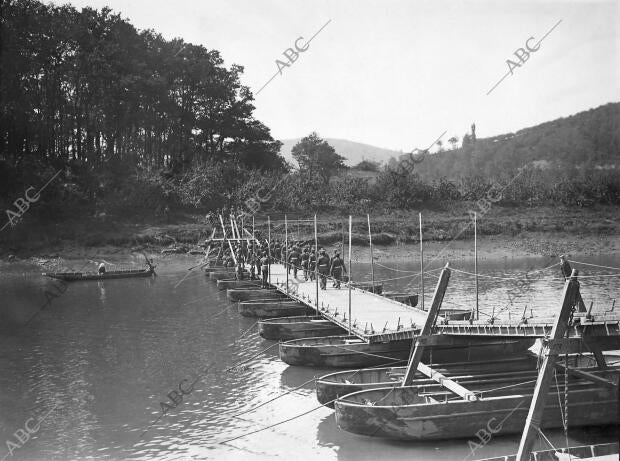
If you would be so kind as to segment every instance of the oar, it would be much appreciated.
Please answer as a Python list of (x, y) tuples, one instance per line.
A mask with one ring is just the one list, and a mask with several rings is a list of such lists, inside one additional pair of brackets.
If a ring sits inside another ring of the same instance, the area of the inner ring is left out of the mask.
[(206, 259), (206, 261), (204, 261), (198, 264), (187, 269), (189, 271), (191, 271), (199, 267), (203, 267), (209, 264), (208, 258), (211, 253), (214, 249), (209, 250), (209, 254), (206, 254), (204, 259)]

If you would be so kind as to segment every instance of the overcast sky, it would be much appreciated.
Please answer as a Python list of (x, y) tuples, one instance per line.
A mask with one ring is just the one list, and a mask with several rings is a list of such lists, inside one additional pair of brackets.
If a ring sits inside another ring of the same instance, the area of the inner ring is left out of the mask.
[[(74, 6), (110, 7), (141, 29), (152, 28), (168, 39), (177, 37), (221, 52), (227, 66), (235, 62), (246, 68), (241, 81), (256, 93), (278, 71), (276, 60), (289, 61), (281, 54), (301, 36), (300, 47), (325, 24), (329, 23), (290, 67), (286, 67), (255, 97), (256, 117), (270, 127), (276, 139), (298, 138), (316, 130), (322, 137), (342, 138), (403, 151), (429, 146), (443, 131), (461, 137), (475, 121), (478, 138), (517, 130), (611, 102), (620, 101), (620, 1), (542, 1), (282, 0), (71, 0)], [(531, 48), (556, 26), (523, 64), (512, 54), (528, 41)], [(488, 96), (487, 92), (509, 71), (508, 58), (519, 64)]]

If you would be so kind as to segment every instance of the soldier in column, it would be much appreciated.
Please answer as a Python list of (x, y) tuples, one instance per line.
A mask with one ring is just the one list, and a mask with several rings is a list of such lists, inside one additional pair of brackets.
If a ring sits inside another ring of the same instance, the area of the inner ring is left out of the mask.
[(311, 281), (315, 281), (316, 261), (316, 251), (314, 247), (312, 247), (309, 257), (309, 277)]
[(268, 283), (269, 267), (270, 261), (268, 256), (267, 251), (264, 251), (262, 256), (260, 260), (261, 272), (262, 277), (261, 280), (261, 286), (262, 288), (266, 288), (268, 287)]
[(297, 274), (298, 272), (301, 255), (297, 246), (294, 246), (288, 256), (288, 261), (292, 267), (293, 269), (293, 277), (297, 279)]
[(307, 281), (308, 279), (308, 275), (309, 263), (310, 255), (309, 248), (306, 246), (303, 251), (302, 255), (301, 256), (301, 264), (303, 271), (304, 280)]
[(334, 280), (335, 284), (335, 288), (340, 289), (342, 277), (343, 273), (346, 273), (346, 269), (343, 261), (340, 257), (340, 253), (337, 249), (334, 256), (331, 261), (330, 273)]
[(327, 282), (327, 277), (329, 273), (331, 262), (330, 257), (327, 255), (325, 250), (322, 247), (319, 252), (319, 257), (317, 260), (319, 276), (320, 276), (320, 285), (321, 289), (325, 290)]

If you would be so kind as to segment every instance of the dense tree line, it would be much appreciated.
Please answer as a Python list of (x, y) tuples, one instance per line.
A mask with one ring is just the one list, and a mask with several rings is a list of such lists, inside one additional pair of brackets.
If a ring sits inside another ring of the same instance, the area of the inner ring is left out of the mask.
[(182, 175), (193, 169), (216, 163), (229, 163), (250, 170), (254, 168), (285, 169), (285, 163), (279, 153), (280, 143), (272, 138), (268, 128), (253, 117), (252, 93), (238, 81), (243, 68), (237, 65), (226, 68), (218, 51), (176, 40), (168, 41), (152, 30), (138, 31), (128, 22), (107, 8), (100, 10), (85, 8), (79, 11), (68, 5), (56, 6), (32, 0), (2, 1), (0, 56), (0, 169), (3, 197), (36, 183), (41, 183), (60, 167), (66, 169), (63, 179), (73, 185), (84, 198), (93, 201), (99, 196), (118, 191), (126, 179), (141, 172), (164, 172), (169, 175)]

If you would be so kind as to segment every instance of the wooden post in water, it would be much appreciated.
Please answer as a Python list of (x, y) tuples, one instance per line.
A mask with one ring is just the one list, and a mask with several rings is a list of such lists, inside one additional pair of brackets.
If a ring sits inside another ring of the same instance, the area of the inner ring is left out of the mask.
[(518, 451), (515, 461), (528, 461), (535, 441), (538, 434), (550, 385), (553, 379), (555, 366), (561, 345), (561, 341), (567, 331), (568, 323), (576, 298), (579, 293), (579, 283), (577, 279), (578, 271), (573, 270), (570, 278), (566, 280), (560, 307), (560, 312), (556, 319), (547, 343), (543, 345), (542, 353), (544, 357), (539, 373)]
[(477, 214), (478, 213), (474, 212), (474, 254), (475, 252), (474, 259), (475, 284), (476, 306), (476, 320), (479, 320), (479, 297), (478, 274), (478, 266), (477, 261), (478, 263), (477, 252)]
[(424, 299), (425, 298), (424, 291), (424, 269), (423, 262), (424, 258), (423, 253), (423, 237), (422, 220), (421, 213), (419, 213), (419, 228), (420, 250), (420, 271), (421, 293), (420, 297), (421, 301), (421, 308), (424, 312), (425, 308), (425, 304)]
[(256, 258), (255, 243), (256, 240), (255, 235), (255, 223), (254, 214), (252, 217), (252, 252), (254, 256), (254, 258)]
[(232, 213), (229, 217), (231, 227), (232, 235), (233, 239), (235, 239), (239, 237), (236, 235), (234, 223)]
[(285, 260), (283, 263), (284, 267), (286, 271), (286, 291), (288, 295), (289, 285), (289, 273), (287, 265), (288, 263), (288, 232), (287, 217), (285, 214)]
[(270, 285), (271, 283), (271, 231), (270, 218), (268, 215), (268, 281)]
[(374, 293), (375, 293), (374, 272), (374, 260), (373, 253), (372, 236), (371, 231), (369, 214), (367, 214), (368, 227), (369, 239), (370, 250), (371, 268), (372, 291)]
[[(224, 233), (224, 238), (228, 243), (232, 258), (235, 263), (235, 266), (237, 263), (236, 256), (233, 249), (232, 245), (229, 238), (228, 240), (226, 237), (227, 233), (224, 223), (223, 217), (220, 214), (220, 220)], [(234, 232), (231, 227), (231, 232), (233, 232), (233, 239), (234, 237)]]
[(342, 232), (342, 242), (341, 246), (342, 254), (344, 255), (345, 236), (345, 221), (341, 219), (341, 223), (342, 227), (341, 226)]
[[(241, 220), (240, 243), (240, 247), (242, 250), (242, 255), (244, 256), (244, 260), (247, 259), (247, 252), (249, 249), (249, 242), (246, 235), (246, 238), (245, 236), (246, 242), (246, 246), (245, 251), (243, 251), (243, 247), (244, 229), (244, 217), (245, 216), (241, 215)], [(245, 267), (245, 261), (244, 263), (244, 269)]]
[(419, 335), (414, 340), (412, 344), (412, 351), (403, 381), (402, 386), (409, 386), (413, 380), (422, 356), (427, 339), (435, 322), (440, 309), (449, 280), (451, 272), (449, 268), (449, 264), (446, 264), (440, 275), (432, 301), (431, 306), (428, 311), (425, 323)]
[(318, 268), (318, 248), (317, 225), (317, 217), (315, 213), (314, 218), (314, 228), (315, 250), (315, 270), (316, 292), (316, 310), (319, 314), (319, 291)]
[[(351, 320), (352, 314), (352, 278), (351, 280), (352, 268), (351, 266), (352, 262), (352, 218), (350, 214), (349, 219), (349, 281), (348, 285), (349, 289), (348, 303), (349, 321), (349, 335), (353, 334), (352, 333)], [(373, 286), (373, 293), (374, 291), (374, 284)]]

